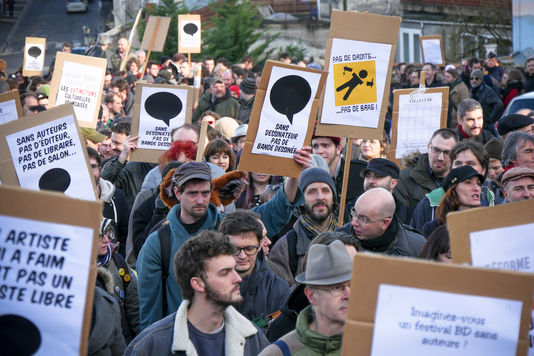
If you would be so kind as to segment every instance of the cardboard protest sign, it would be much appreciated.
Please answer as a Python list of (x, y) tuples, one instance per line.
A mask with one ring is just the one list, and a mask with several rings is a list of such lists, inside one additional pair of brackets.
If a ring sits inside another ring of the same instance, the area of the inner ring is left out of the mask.
[(0, 94), (0, 124), (4, 124), (22, 117), (22, 108), (21, 104), (18, 90), (15, 90)]
[(26, 189), (35, 190), (50, 190), (64, 193), (70, 197), (89, 200), (95, 200), (95, 182), (89, 165), (85, 142), (80, 134), (74, 111), (71, 105), (64, 105), (36, 114), (32, 115), (30, 119), (12, 121), (1, 126), (0, 139), (0, 178), (3, 184), (19, 186)]
[(301, 168), (293, 159), (293, 153), (310, 141), (318, 107), (318, 101), (323, 89), (327, 73), (323, 71), (314, 70), (272, 61), (267, 61), (256, 94), (247, 132), (246, 141), (239, 165), (239, 169), (253, 172), (295, 177), (299, 176)]
[(144, 33), (142, 42), (140, 48), (144, 50), (148, 50), (156, 52), (162, 52), (164, 47), (170, 23), (170, 17), (156, 16), (150, 16)]
[[(466, 263), (478, 267), (516, 271), (534, 274), (534, 241), (531, 236), (534, 229), (534, 218), (532, 214), (534, 207), (534, 199), (520, 202), (500, 205), (488, 208), (470, 209), (462, 212), (452, 213), (446, 217), (449, 229), (451, 252), (453, 263)], [(528, 355), (534, 355), (534, 347), (531, 342)], [(530, 330), (530, 340), (534, 340), (534, 330)], [(532, 313), (532, 320), (534, 320), (534, 307)]]
[(373, 356), (392, 355), (436, 356), (507, 355), (525, 355), (528, 345), (528, 334), (534, 286), (534, 276), (521, 273), (487, 270), (464, 266), (358, 253), (355, 257), (351, 285), (351, 293), (343, 340), (342, 355), (369, 355)]
[(45, 55), (46, 47), (46, 38), (26, 37), (25, 40), (24, 54), (23, 65), (23, 76), (29, 77), (34, 76), (41, 76), (44, 68)]
[(412, 151), (426, 152), (427, 146), (434, 131), (446, 127), (449, 101), (449, 87), (443, 87), (441, 88), (428, 88), (423, 92), (413, 89), (402, 89), (394, 91), (391, 143), (391, 159), (401, 166), (400, 161), (402, 156)]
[(105, 58), (98, 58), (58, 52), (54, 71), (50, 89), (49, 101), (51, 106), (55, 106), (67, 103), (72, 103), (80, 127), (96, 128), (97, 123), (107, 62)]
[(185, 123), (191, 123), (192, 111), (193, 88), (185, 86), (165, 85), (138, 83), (136, 87), (135, 103), (133, 109), (133, 115), (131, 136), (139, 136), (137, 143), (137, 149), (131, 155), (131, 161), (158, 162), (159, 156), (170, 147), (171, 143), (170, 133), (174, 129), (181, 126)]
[(178, 15), (178, 52), (183, 53), (201, 53), (201, 15)]
[(444, 54), (442, 36), (438, 35), (436, 36), (420, 36), (420, 46), (422, 55), (423, 63), (431, 63), (437, 65), (446, 65)]
[(317, 135), (349, 137), (381, 138), (388, 104), (391, 73), (401, 19), (397, 17), (385, 16), (381, 15), (333, 10), (331, 18), (330, 37), (327, 44), (325, 67), (329, 73), (325, 88), (320, 117), (316, 130)]
[(102, 203), (73, 199), (54, 193), (36, 192), (0, 186), (0, 327), (2, 338), (2, 353), (14, 355), (86, 355), (90, 330), (96, 271), (96, 244), (98, 240), (98, 225), (101, 219)]

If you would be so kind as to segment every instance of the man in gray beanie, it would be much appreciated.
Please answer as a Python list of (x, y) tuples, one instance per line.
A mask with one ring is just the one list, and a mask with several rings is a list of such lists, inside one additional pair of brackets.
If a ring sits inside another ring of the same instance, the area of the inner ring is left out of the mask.
[(318, 235), (323, 232), (332, 231), (337, 227), (337, 218), (333, 212), (336, 194), (336, 189), (333, 181), (329, 174), (326, 170), (319, 168), (309, 168), (301, 172), (299, 179), (299, 187), (304, 194), (305, 203), (301, 210), (300, 216), (293, 226), (293, 229), (277, 241), (271, 250), (269, 256), (269, 263), (272, 270), (279, 276), (288, 282), (291, 286), (295, 284), (295, 276), (303, 270), (303, 259), (310, 242)]
[(237, 119), (244, 124), (248, 124), (254, 102), (257, 87), (256, 84), (256, 79), (248, 77), (243, 80), (239, 85), (240, 99), (240, 103), (241, 105), (239, 110)]

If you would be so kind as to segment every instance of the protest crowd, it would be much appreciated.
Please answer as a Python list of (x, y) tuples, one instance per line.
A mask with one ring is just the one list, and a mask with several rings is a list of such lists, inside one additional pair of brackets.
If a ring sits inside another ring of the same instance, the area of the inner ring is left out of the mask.
[[(236, 65), (223, 58), (207, 58), (196, 64), (182, 54), (163, 55), (159, 61), (147, 60), (145, 50), (128, 51), (128, 41), (122, 37), (115, 45), (104, 39), (89, 49), (87, 55), (108, 59), (97, 127), (82, 130), (99, 200), (104, 201), (97, 251), (98, 269), (88, 349), (90, 355), (333, 355), (340, 353), (351, 288), (352, 258), (362, 252), (451, 263), (451, 256), (446, 215), (451, 212), (510, 203), (534, 198), (534, 110), (524, 109), (501, 116), (513, 97), (534, 90), (534, 58), (528, 59), (524, 67), (503, 68), (492, 51), (484, 60), (469, 58), (458, 64), (442, 66), (399, 63), (394, 66), (391, 79), (391, 93), (394, 89), (449, 86), (448, 124), (428, 137), (427, 151), (405, 154), (400, 167), (390, 157), (392, 94), (382, 139), (352, 138), (352, 152), (347, 152), (347, 138), (315, 135), (292, 156), (302, 170), (298, 179), (238, 170), (262, 69), (247, 55)], [(131, 135), (136, 82), (191, 86), (201, 76), (200, 94), (193, 106), (192, 121), (172, 130), (170, 148), (161, 156), (158, 163), (130, 161), (130, 156), (138, 147), (137, 136)], [(49, 109), (50, 82), (54, 68), (45, 76), (24, 77), (21, 70), (4, 74), (5, 62), (0, 59), (0, 93), (18, 89), (24, 118)], [(343, 220), (338, 222), (346, 159), (351, 161)], [(203, 121), (208, 123), (202, 162), (195, 160)], [(294, 64), (322, 70), (321, 64), (301, 62)], [(292, 64), (291, 57), (285, 53), (279, 60)], [(61, 50), (68, 53), (72, 46), (66, 42)], [(425, 72), (425, 83), (419, 83), (420, 73)]]

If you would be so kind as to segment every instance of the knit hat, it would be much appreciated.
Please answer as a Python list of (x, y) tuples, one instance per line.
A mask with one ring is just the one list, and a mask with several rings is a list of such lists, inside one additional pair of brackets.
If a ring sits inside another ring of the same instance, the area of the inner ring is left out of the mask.
[(521, 128), (529, 125), (534, 124), (534, 119), (528, 116), (517, 114), (512, 114), (504, 117), (499, 120), (498, 125), (498, 131), (501, 136), (505, 135), (510, 132), (515, 131)]
[(472, 70), (471, 77), (475, 77), (479, 79), (479, 80), (483, 80), (484, 75), (482, 71), (483, 70), (477, 69), (473, 71)]
[(256, 80), (253, 78), (248, 77), (243, 80), (242, 81), (239, 86), (239, 88), (246, 94), (250, 94), (248, 95), (255, 94), (257, 88), (256, 84)]
[(333, 196), (337, 196), (336, 193), (336, 188), (334, 183), (330, 175), (326, 170), (319, 168), (311, 168), (311, 167), (302, 171), (300, 175), (298, 184), (300, 189), (304, 192), (309, 184), (317, 182), (321, 182), (326, 184), (332, 189)]
[(39, 88), (36, 93), (42, 93), (46, 95), (46, 97), (49, 97), (50, 87), (50, 85), (48, 84), (42, 84)]
[(502, 160), (502, 151), (503, 147), (502, 143), (499, 139), (494, 137), (484, 145), (484, 148), (489, 155), (489, 157), (494, 159), (501, 160)]
[(444, 180), (442, 185), (444, 190), (447, 191), (452, 187), (474, 176), (478, 177), (481, 183), (484, 182), (484, 177), (480, 174), (472, 167), (468, 165), (465, 165), (451, 170)]
[(219, 134), (229, 139), (233, 136), (236, 129), (239, 125), (239, 123), (234, 119), (230, 117), (223, 117), (218, 120), (217, 120), (215, 124), (215, 128)]

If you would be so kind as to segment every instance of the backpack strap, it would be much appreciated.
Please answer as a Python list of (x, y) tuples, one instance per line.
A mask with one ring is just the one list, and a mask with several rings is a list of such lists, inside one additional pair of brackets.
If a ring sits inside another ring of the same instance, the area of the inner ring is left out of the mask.
[(166, 281), (169, 275), (171, 244), (170, 227), (167, 221), (163, 226), (158, 229), (158, 235), (160, 244), (161, 264), (162, 290), (162, 315), (163, 317), (167, 316), (168, 312), (167, 296), (166, 289)]
[(272, 343), (275, 345), (279, 347), (283, 355), (284, 356), (291, 356), (291, 353), (289, 347), (286, 342), (281, 339), (279, 339)]
[(289, 254), (289, 266), (293, 276), (296, 274), (298, 267), (297, 243), (297, 236), (296, 232), (292, 228), (287, 234), (288, 256)]

